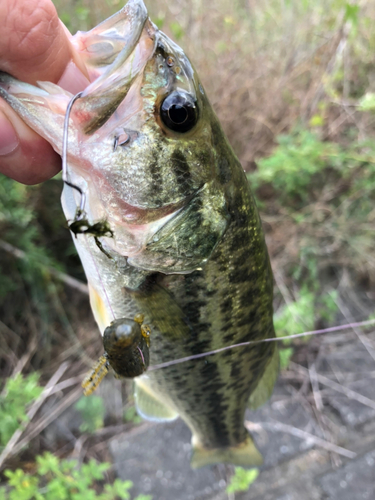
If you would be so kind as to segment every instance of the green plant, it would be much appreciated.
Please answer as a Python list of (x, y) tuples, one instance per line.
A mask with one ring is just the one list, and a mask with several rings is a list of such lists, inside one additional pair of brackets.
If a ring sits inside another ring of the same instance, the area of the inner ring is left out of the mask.
[[(36, 471), (32, 474), (26, 473), (20, 469), (13, 471), (7, 470), (3, 473), (8, 479), (8, 485), (0, 488), (0, 500), (119, 500), (130, 500), (131, 496), (129, 492), (133, 482), (116, 479), (112, 484), (105, 484), (103, 488), (100, 483), (104, 480), (104, 474), (112, 466), (108, 463), (99, 463), (92, 459), (87, 464), (79, 465), (77, 461), (61, 459), (48, 452), (36, 457)], [(151, 496), (140, 495), (133, 500), (152, 500)]]
[(142, 419), (137, 413), (135, 406), (130, 406), (126, 408), (126, 409), (123, 416), (125, 422), (131, 422), (135, 424), (141, 423), (142, 421)]
[(3, 391), (0, 397), (0, 449), (5, 446), (13, 434), (20, 426), (28, 421), (27, 412), (27, 408), (33, 400), (39, 397), (43, 389), (38, 383), (39, 374), (34, 373), (24, 377), (20, 373), (14, 377), (7, 380)]
[(80, 431), (85, 432), (92, 433), (99, 429), (103, 427), (104, 423), (104, 418), (106, 410), (104, 404), (103, 398), (94, 394), (89, 397), (82, 396), (75, 405), (75, 408), (80, 412), (83, 422), (80, 426)]
[(259, 474), (259, 469), (253, 469), (247, 470), (240, 467), (235, 467), (235, 471), (226, 489), (227, 493), (234, 493), (243, 491), (247, 491), (251, 485), (257, 478)]
[[(316, 317), (326, 320), (329, 324), (333, 319), (338, 310), (336, 302), (338, 293), (334, 290), (319, 296), (319, 283), (316, 281), (312, 291), (308, 290), (306, 286), (302, 287), (296, 300), (289, 303), (279, 308), (274, 317), (275, 330), (278, 337), (285, 337), (295, 334), (313, 330), (315, 326)], [(280, 348), (280, 366), (283, 370), (289, 366), (290, 359), (294, 352), (292, 347)], [(289, 346), (291, 341), (287, 340), (283, 340), (284, 346)], [(301, 339), (308, 340), (308, 336)]]
[(263, 183), (271, 183), (274, 187), (279, 192), (278, 196), (283, 200), (287, 199), (291, 196), (298, 196), (299, 199), (306, 199), (311, 188), (311, 184), (313, 177), (320, 173), (327, 167), (337, 167), (337, 163), (332, 159), (337, 158), (339, 151), (338, 145), (330, 142), (322, 142), (319, 138), (317, 134), (305, 129), (299, 129), (297, 128), (289, 134), (277, 136), (277, 141), (278, 145), (273, 152), (268, 158), (263, 158), (258, 161), (258, 171), (249, 176), (254, 187), (258, 187)]
[(279, 348), (280, 364), (280, 369), (285, 369), (289, 367), (290, 361), (291, 358), (294, 353), (294, 349), (290, 347), (288, 348), (283, 347), (285, 348)]

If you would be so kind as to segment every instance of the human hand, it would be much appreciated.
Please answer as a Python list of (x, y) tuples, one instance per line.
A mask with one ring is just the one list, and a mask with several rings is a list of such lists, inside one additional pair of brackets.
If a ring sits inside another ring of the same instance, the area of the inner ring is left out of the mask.
[[(70, 34), (59, 19), (54, 6), (50, 0), (0, 0), (0, 69), (25, 82), (34, 84), (38, 81), (50, 81), (59, 85), (75, 94), (87, 86), (88, 82), (85, 76), (85, 69), (69, 40)], [(58, 173), (61, 167), (61, 159), (48, 143), (25, 124), (6, 102), (0, 99), (0, 172), (24, 184), (36, 184), (46, 180)]]

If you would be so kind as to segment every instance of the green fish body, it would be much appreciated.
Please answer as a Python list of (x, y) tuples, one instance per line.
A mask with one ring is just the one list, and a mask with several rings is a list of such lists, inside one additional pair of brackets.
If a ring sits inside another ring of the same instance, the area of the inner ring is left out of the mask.
[[(87, 276), (93, 313), (102, 333), (112, 322), (142, 314), (151, 331), (149, 355), (150, 370), (135, 379), (135, 400), (139, 413), (146, 418), (158, 421), (174, 420), (179, 414), (192, 431), (193, 454), (192, 465), (196, 467), (223, 462), (249, 466), (261, 464), (261, 457), (243, 423), (246, 407), (261, 405), (270, 395), (278, 372), (278, 354), (274, 342), (258, 343), (152, 370), (153, 366), (240, 343), (274, 337), (272, 314), (272, 274), (259, 215), (244, 172), (225, 136), (194, 70), (183, 51), (150, 21), (142, 0), (130, 0), (122, 10), (89, 32), (76, 34), (72, 41), (85, 63), (92, 82), (74, 104), (70, 113), (68, 157), (70, 181), (86, 194), (85, 214), (92, 225), (101, 223), (105, 230), (97, 237), (77, 233), (74, 240)], [(8, 75), (0, 74), (0, 93), (30, 126), (50, 142), (61, 155), (65, 112), (72, 95), (52, 83), (40, 82), (39, 88), (19, 82)], [(66, 185), (61, 199), (67, 220), (74, 220), (81, 198), (76, 190)], [(112, 348), (119, 372), (128, 373), (121, 366), (121, 356)]]

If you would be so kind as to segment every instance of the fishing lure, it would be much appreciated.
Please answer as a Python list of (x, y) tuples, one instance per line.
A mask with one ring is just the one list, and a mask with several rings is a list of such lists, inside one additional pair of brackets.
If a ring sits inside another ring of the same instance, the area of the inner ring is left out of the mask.
[(133, 319), (125, 318), (115, 320), (105, 329), (103, 337), (103, 344), (105, 351), (82, 382), (85, 397), (91, 395), (97, 388), (109, 371), (109, 366), (113, 369), (117, 378), (123, 377), (130, 378), (136, 377), (144, 373), (147, 369), (149, 365), (149, 358), (150, 338), (151, 330), (149, 326), (143, 324), (144, 316), (138, 313)]

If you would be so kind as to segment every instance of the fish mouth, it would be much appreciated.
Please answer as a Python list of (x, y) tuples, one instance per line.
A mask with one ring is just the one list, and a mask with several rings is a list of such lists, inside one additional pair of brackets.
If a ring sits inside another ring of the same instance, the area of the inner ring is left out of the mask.
[(147, 10), (142, 0), (129, 0), (125, 7), (111, 17), (88, 32), (79, 32), (72, 38), (72, 42), (84, 64), (91, 83), (83, 90), (72, 112), (85, 135), (91, 135), (105, 124), (124, 100), (134, 82), (154, 53), (156, 41), (156, 28), (149, 19)]
[[(111, 17), (93, 29), (102, 32), (98, 37), (97, 44), (93, 43), (88, 49), (91, 53), (97, 49), (103, 60), (102, 64), (106, 66), (106, 70), (90, 84), (82, 93), (82, 98), (98, 90), (103, 84), (108, 85), (108, 78), (120, 68), (129, 57), (135, 48), (141, 36), (143, 29), (148, 18), (148, 12), (143, 0), (129, 0), (123, 9), (112, 17), (118, 16), (126, 19), (126, 24), (122, 19), (121, 28), (118, 34), (121, 36), (121, 43), (116, 44), (110, 43), (107, 39), (107, 32), (105, 29), (105, 24), (109, 24), (110, 29), (108, 31), (112, 42), (113, 38), (113, 32), (117, 27), (112, 25), (113, 21)], [(102, 46), (108, 45), (107, 51)], [(109, 57), (114, 59), (111, 63)]]

